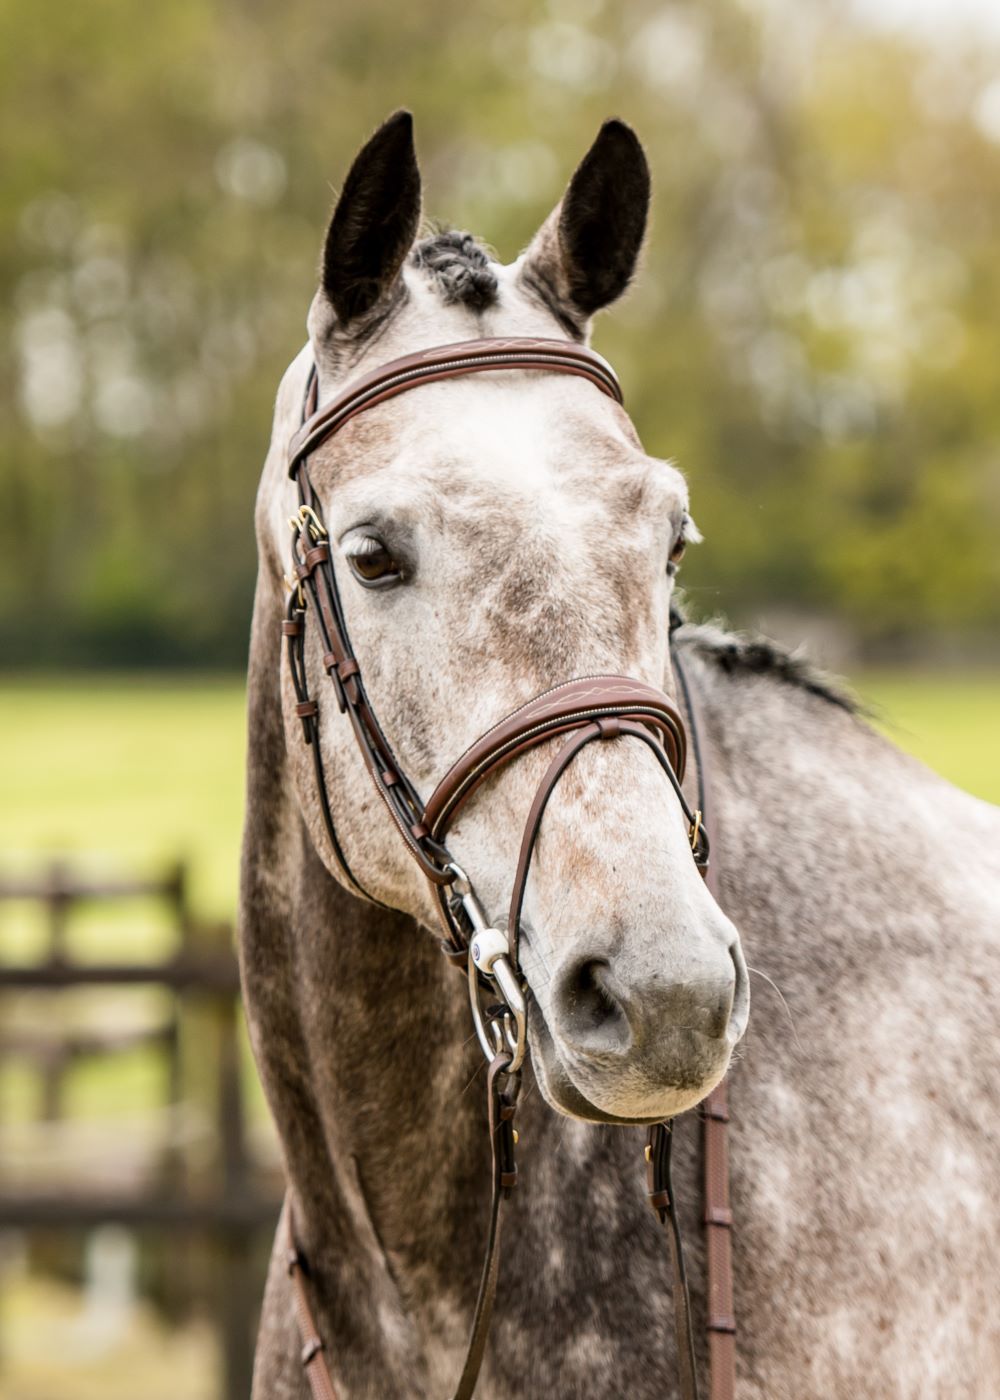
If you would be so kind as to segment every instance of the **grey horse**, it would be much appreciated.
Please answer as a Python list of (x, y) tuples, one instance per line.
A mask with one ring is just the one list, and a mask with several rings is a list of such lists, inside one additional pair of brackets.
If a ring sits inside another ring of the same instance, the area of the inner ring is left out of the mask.
[[(348, 624), (374, 706), (405, 768), (425, 795), (457, 755), (491, 723), (551, 684), (599, 671), (631, 675), (676, 694), (673, 654), (700, 698), (702, 741), (711, 755), (718, 904), (693, 868), (679, 811), (640, 744), (595, 744), (583, 752), (549, 804), (524, 910), (530, 1053), (519, 1116), (521, 1184), (510, 1203), (497, 1309), (477, 1396), (483, 1400), (676, 1395), (669, 1268), (645, 1197), (641, 1123), (693, 1107), (729, 1069), (739, 1400), (1000, 1396), (1000, 1048), (1000, 821), (997, 810), (958, 791), (877, 735), (842, 691), (775, 646), (671, 619), (673, 574), (693, 530), (681, 474), (645, 454), (626, 415), (588, 383), (524, 371), (428, 385), (359, 416), (318, 452), (310, 468), (327, 516)], [(387, 909), (360, 899), (338, 879), (280, 643), (293, 490), (284, 463), (314, 361), (321, 403), (354, 377), (400, 354), (483, 335), (587, 338), (591, 317), (625, 290), (640, 252), (650, 190), (643, 148), (624, 123), (607, 122), (525, 255), (503, 267), (465, 234), (419, 236), (420, 184), (409, 116), (397, 113), (357, 155), (331, 220), (306, 346), (283, 378), (257, 508), (259, 571), (250, 657), (248, 797), (241, 886), (240, 948), (246, 1007), (256, 1059), (280, 1136), (325, 1357), (342, 1400), (449, 1396), (462, 1363), (482, 1250), (490, 1183), (480, 1056), (461, 982), (442, 956), (432, 902), (370, 783), (324, 678), (317, 640), (308, 649), (334, 825), (351, 867)], [(490, 778), (462, 813), (448, 841), (497, 912), (509, 896), (524, 813), (554, 742)], [(255, 1367), (255, 1400), (308, 1396), (281, 1233), (267, 1282)], [(675, 1162), (696, 1324), (705, 1312), (696, 1122), (679, 1120)], [(744, 955), (762, 975), (748, 1034)]]

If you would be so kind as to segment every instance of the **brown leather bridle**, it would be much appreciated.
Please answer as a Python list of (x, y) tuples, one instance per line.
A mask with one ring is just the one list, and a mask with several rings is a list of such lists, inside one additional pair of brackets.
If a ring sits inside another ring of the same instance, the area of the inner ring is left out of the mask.
[[(307, 458), (356, 414), (418, 385), (472, 373), (508, 370), (557, 371), (582, 377), (620, 404), (623, 398), (615, 372), (599, 354), (574, 342), (538, 338), (488, 338), (441, 346), (391, 361), (358, 379), (320, 408), (315, 367), (309, 375), (302, 423), (288, 444), (289, 473), (297, 486), (299, 508), (290, 521), (293, 540), (289, 603), (282, 626), (299, 717), (313, 760), (320, 807), (336, 864), (351, 887), (367, 899), (380, 903), (350, 870), (332, 818), (319, 740), (320, 707), (306, 684), (305, 621), (311, 604), (337, 706), (350, 722), (367, 769), (407, 849), (434, 890), (446, 936), (441, 947), (451, 962), (468, 972), (470, 1002), (479, 1042), (489, 1065), (487, 1079), (492, 1165), (492, 1196), (487, 1248), (465, 1364), (453, 1400), (471, 1398), (483, 1357), (495, 1293), (502, 1206), (516, 1181), (514, 1118), (526, 1041), (526, 1006), (518, 957), (522, 905), (536, 841), (549, 797), (572, 760), (588, 743), (627, 737), (643, 741), (665, 772), (687, 821), (693, 857), (703, 875), (709, 876), (704, 751), (699, 745), (690, 688), (679, 671), (698, 755), (699, 808), (692, 811), (682, 790), (687, 744), (684, 722), (672, 699), (651, 685), (626, 676), (596, 675), (571, 679), (527, 701), (478, 738), (450, 768), (425, 803), (407, 778), (370, 704), (348, 633), (321, 504), (310, 481)], [(448, 830), (461, 808), (481, 783), (515, 758), (556, 736), (563, 737), (535, 793), (525, 824), (505, 932), (491, 926), (470, 880), (445, 845)], [(709, 1226), (711, 1400), (729, 1400), (733, 1392), (732, 1310), (727, 1169), (724, 1156), (725, 1095), (721, 1085), (705, 1102), (706, 1222)], [(698, 1394), (683, 1256), (670, 1177), (671, 1122), (651, 1126), (646, 1151), (650, 1203), (667, 1232), (674, 1272), (674, 1306), (682, 1395), (691, 1400)], [(309, 1301), (304, 1257), (296, 1247), (290, 1200), (286, 1212), (288, 1267), (294, 1286), (303, 1357), (314, 1400), (336, 1400)]]

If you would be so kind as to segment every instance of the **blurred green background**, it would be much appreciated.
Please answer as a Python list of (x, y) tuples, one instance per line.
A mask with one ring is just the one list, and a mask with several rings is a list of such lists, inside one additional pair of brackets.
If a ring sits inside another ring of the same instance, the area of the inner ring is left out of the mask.
[[(528, 242), (607, 114), (629, 119), (646, 143), (654, 175), (653, 229), (636, 289), (595, 331), (595, 344), (615, 362), (646, 447), (685, 470), (704, 541), (684, 562), (688, 610), (767, 630), (846, 670), (894, 738), (974, 793), (1000, 801), (1000, 391), (1000, 14), (993, 0), (628, 0), (450, 0), (411, 4), (177, 0), (153, 7), (115, 0), (59, 8), (0, 2), (0, 756), (0, 879), (33, 872), (57, 855), (86, 877), (155, 872), (186, 858), (189, 902), (203, 928), (233, 916), (242, 787), (244, 664), (255, 567), (251, 513), (278, 378), (301, 343), (325, 221), (353, 151), (395, 106), (414, 109), (428, 216), (476, 232), (509, 261)], [(204, 1261), (193, 1244), (173, 1242), (188, 1274), (171, 1281), (158, 1240), (95, 1233), (69, 1242), (0, 1230), (0, 1396), (3, 1400), (176, 1395), (216, 1400), (223, 1388), (216, 1295), (198, 1291)], [(165, 1088), (158, 1052), (149, 1047), (73, 1069), (44, 1161), (67, 1164), (76, 1130), (95, 1125), (108, 1160), (149, 1136)], [(0, 1134), (19, 1148), (39, 1114), (37, 1074), (4, 1050), (5, 1028), (154, 1024), (166, 1002), (94, 992), (0, 998)], [(66, 953), (83, 961), (170, 957), (180, 935), (161, 910), (92, 906), (71, 924)], [(46, 920), (18, 902), (0, 905), (0, 964), (37, 965), (50, 951)], [(183, 1023), (180, 1087), (208, 1122), (203, 1083), (220, 1050), (214, 1028), (196, 1015)], [(268, 1171), (275, 1167), (265, 1116), (244, 1058), (249, 1141)], [(195, 1180), (209, 1179), (221, 1148), (198, 1128), (185, 1148)]]
[(742, 622), (787, 606), (834, 621), (863, 656), (994, 647), (1000, 612), (1000, 402), (996, 374), (1000, 291), (1000, 80), (989, 32), (881, 30), (872, 24), (883, 6), (781, 1), (606, 5), (597, 0), (440, 0), (434, 5), (293, 0), (282, 7), (184, 0), (149, 8), (118, 0), (52, 10), (13, 0), (0, 7), (0, 108), (4, 177), (0, 209), (4, 383), (0, 438), (5, 507), (0, 514), (0, 648), (10, 666), (242, 665), (254, 566), (249, 514), (277, 380), (302, 337), (331, 192), (361, 140), (397, 104), (415, 109), (428, 213), (484, 235), (507, 261), (530, 239), (607, 113), (630, 119), (647, 143), (656, 186), (652, 234), (637, 291), (595, 334), (622, 374), (630, 409), (651, 451), (675, 458), (689, 475), (706, 542), (685, 572), (693, 598)]

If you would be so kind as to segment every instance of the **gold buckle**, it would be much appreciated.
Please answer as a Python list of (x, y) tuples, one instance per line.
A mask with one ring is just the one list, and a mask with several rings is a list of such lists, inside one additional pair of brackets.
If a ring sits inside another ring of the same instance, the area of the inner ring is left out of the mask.
[(702, 828), (702, 813), (700, 809), (696, 809), (694, 814), (689, 833), (690, 844), (693, 851), (697, 850), (697, 844)]
[(296, 514), (288, 518), (289, 528), (296, 533), (304, 529), (308, 531), (314, 543), (326, 537), (328, 532), (313, 508), (303, 503), (299, 508)]
[(290, 594), (297, 593), (297, 605), (304, 610), (305, 607), (305, 599), (301, 581), (292, 577), (288, 574), (283, 574), (283, 582), (288, 593)]

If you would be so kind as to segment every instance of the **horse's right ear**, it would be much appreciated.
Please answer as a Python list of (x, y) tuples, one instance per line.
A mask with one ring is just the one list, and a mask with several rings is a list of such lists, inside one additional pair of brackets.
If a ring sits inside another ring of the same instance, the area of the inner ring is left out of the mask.
[(346, 178), (327, 232), (322, 262), (320, 290), (335, 315), (335, 328), (346, 329), (373, 310), (395, 288), (401, 267), (413, 243), (419, 223), (421, 206), (421, 181), (414, 148), (412, 115), (407, 111), (397, 111), (375, 133), (357, 155)]
[(634, 131), (621, 120), (606, 120), (589, 150), (575, 172), (565, 194), (527, 249), (520, 270), (520, 280), (551, 309), (570, 334), (583, 338), (594, 313), (617, 299), (625, 290), (635, 270), (644, 237), (650, 201), (650, 175), (645, 153)]

